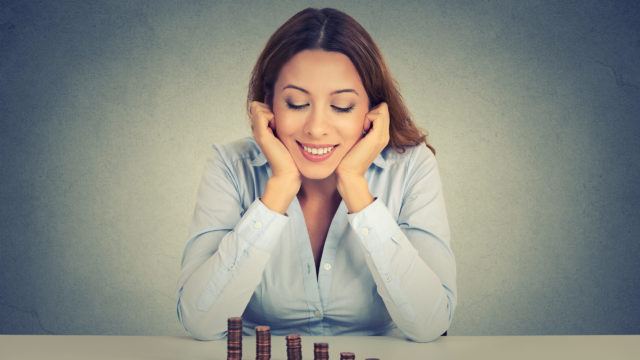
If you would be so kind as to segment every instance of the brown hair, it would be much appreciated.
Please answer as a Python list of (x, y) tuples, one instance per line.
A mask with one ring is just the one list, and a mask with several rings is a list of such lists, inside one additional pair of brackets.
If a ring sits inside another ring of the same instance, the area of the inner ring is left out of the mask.
[(252, 101), (261, 101), (272, 107), (273, 101), (273, 88), (281, 69), (287, 61), (300, 51), (310, 49), (340, 52), (348, 57), (357, 69), (369, 99), (369, 110), (382, 102), (387, 102), (390, 118), (389, 145), (402, 154), (406, 147), (424, 143), (435, 154), (435, 148), (427, 142), (427, 136), (413, 122), (398, 89), (397, 82), (391, 75), (379, 49), (365, 29), (353, 18), (337, 9), (329, 8), (318, 9), (314, 8), (306, 8), (290, 18), (272, 34), (257, 61), (251, 75), (247, 100), (247, 112)]

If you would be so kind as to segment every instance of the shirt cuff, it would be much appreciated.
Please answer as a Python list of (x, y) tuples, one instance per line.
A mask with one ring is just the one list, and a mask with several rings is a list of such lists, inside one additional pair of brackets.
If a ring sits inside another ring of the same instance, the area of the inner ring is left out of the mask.
[(371, 254), (385, 252), (388, 247), (395, 247), (399, 244), (397, 240), (397, 233), (401, 231), (398, 225), (386, 206), (377, 196), (373, 202), (358, 212), (349, 214), (347, 216), (349, 223), (360, 239), (366, 251)]
[(283, 231), (289, 221), (289, 217), (270, 209), (258, 198), (248, 207), (237, 227), (237, 232), (240, 239), (244, 239), (246, 244), (269, 252), (273, 249), (276, 244), (277, 239), (281, 237)]

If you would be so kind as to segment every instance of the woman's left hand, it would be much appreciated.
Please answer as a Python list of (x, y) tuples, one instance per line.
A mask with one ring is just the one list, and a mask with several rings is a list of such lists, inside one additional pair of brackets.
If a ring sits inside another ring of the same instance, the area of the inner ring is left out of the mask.
[(374, 160), (388, 144), (389, 140), (389, 130), (390, 122), (387, 102), (383, 102), (370, 110), (365, 116), (364, 129), (364, 136), (358, 140), (341, 161), (336, 170), (336, 174), (339, 179), (364, 178), (366, 171)]

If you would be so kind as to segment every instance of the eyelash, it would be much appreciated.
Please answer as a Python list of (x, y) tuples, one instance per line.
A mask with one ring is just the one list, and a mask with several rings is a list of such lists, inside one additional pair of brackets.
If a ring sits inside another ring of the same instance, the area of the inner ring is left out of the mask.
[[(343, 108), (332, 106), (336, 111), (336, 112), (343, 113), (348, 113), (352, 111), (354, 107), (355, 106), (352, 106), (348, 108)], [(307, 106), (308, 106), (308, 104), (302, 105), (297, 106), (288, 102), (286, 102), (288, 108), (294, 110), (301, 110)]]

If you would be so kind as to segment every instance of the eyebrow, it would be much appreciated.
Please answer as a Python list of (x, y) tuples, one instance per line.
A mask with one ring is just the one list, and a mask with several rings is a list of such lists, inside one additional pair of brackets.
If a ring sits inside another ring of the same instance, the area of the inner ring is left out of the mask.
[[(289, 88), (296, 89), (303, 92), (307, 94), (310, 92), (305, 89), (291, 84), (288, 84), (281, 89), (283, 90)], [(353, 89), (339, 89), (341, 90), (336, 90), (330, 93), (330, 95), (338, 94), (339, 93), (352, 92), (359, 96), (359, 94)]]

